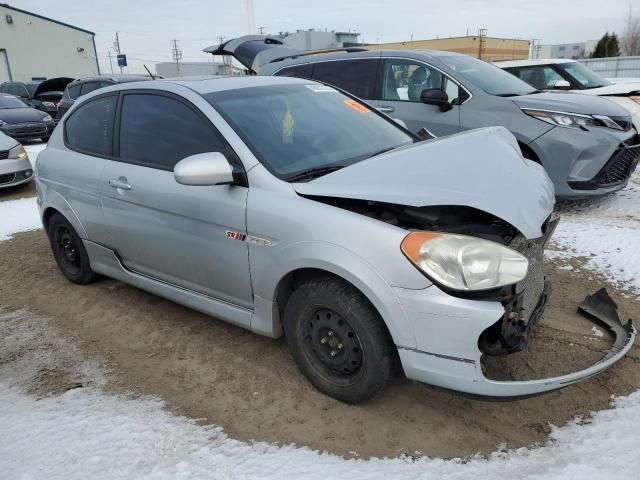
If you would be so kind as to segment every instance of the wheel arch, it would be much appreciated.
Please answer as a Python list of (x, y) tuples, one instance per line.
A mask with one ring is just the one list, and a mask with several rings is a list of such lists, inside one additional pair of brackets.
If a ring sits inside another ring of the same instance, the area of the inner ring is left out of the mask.
[(48, 224), (52, 215), (56, 213), (61, 215), (70, 223), (77, 233), (82, 239), (87, 239), (88, 237), (87, 233), (81, 221), (71, 206), (61, 194), (55, 191), (50, 191), (45, 200), (41, 209), (41, 219), (46, 232), (48, 229)]

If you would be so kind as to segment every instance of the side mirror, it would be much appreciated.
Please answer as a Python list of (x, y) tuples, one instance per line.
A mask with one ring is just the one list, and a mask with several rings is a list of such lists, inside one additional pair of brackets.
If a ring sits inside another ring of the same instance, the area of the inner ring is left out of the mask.
[(183, 159), (176, 164), (174, 168), (174, 177), (177, 182), (184, 185), (202, 186), (232, 184), (234, 182), (233, 169), (224, 155), (219, 152), (208, 152), (190, 156)]
[(438, 106), (442, 112), (452, 109), (452, 106), (445, 91), (438, 89), (424, 89), (421, 93), (420, 97), (420, 101), (425, 104)]
[(556, 81), (553, 86), (554, 89), (558, 89), (565, 90), (571, 89), (571, 84), (566, 80), (562, 79)]

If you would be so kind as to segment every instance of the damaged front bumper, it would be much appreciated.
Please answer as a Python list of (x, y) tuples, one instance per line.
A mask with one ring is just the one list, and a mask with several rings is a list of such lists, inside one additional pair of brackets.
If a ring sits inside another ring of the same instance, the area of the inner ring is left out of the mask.
[(398, 297), (414, 327), (418, 348), (412, 348), (399, 346), (398, 350), (405, 374), (408, 378), (444, 388), (486, 397), (517, 397), (534, 395), (559, 389), (594, 376), (612, 366), (627, 353), (635, 341), (636, 331), (630, 319), (624, 326), (617, 315), (617, 306), (603, 289), (593, 295), (588, 296), (579, 308), (579, 312), (606, 327), (616, 337), (613, 346), (598, 362), (583, 370), (564, 375), (549, 378), (521, 381), (498, 381), (485, 377), (481, 363), (482, 353), (477, 346), (477, 340), (485, 329), (505, 312), (498, 302), (470, 300), (454, 298), (435, 288), (429, 288), (425, 291), (408, 290), (396, 288)]

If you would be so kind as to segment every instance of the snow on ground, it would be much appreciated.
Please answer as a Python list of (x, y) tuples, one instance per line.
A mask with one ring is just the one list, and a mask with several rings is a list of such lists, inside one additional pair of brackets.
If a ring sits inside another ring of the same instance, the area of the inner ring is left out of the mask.
[(16, 200), (0, 202), (0, 241), (8, 239), (14, 234), (23, 231), (28, 231), (43, 228), (40, 220), (35, 197)]
[[(297, 447), (244, 443), (226, 437), (220, 428), (200, 426), (191, 420), (171, 414), (157, 398), (135, 399), (109, 393), (96, 383), (55, 396), (35, 397), (18, 388), (20, 381), (3, 371), (0, 364), (0, 477), (29, 479), (36, 478), (61, 479), (85, 478), (102, 479), (167, 479), (171, 478), (270, 479), (294, 478), (355, 480), (379, 478), (406, 479), (424, 478), (435, 479), (499, 478), (520, 479), (636, 479), (640, 470), (640, 462), (636, 453), (640, 448), (640, 392), (616, 399), (614, 409), (598, 412), (587, 422), (577, 421), (562, 427), (554, 427), (548, 443), (544, 446), (494, 452), (488, 459), (445, 460), (425, 458), (350, 460)], [(561, 206), (563, 219), (554, 237), (555, 256), (575, 255), (588, 258), (586, 265), (640, 290), (640, 236), (636, 234), (640, 226), (640, 177), (638, 173), (625, 191), (602, 200)], [(0, 203), (0, 241), (18, 231), (39, 228), (34, 198)], [(21, 313), (0, 313), (0, 322), (10, 321)], [(33, 358), (44, 362), (49, 358), (41, 352)], [(16, 369), (13, 374), (28, 375), (28, 369)]]
[(35, 167), (35, 163), (37, 156), (39, 152), (46, 148), (47, 144), (45, 143), (28, 143), (23, 145), (28, 155), (30, 160), (33, 167)]

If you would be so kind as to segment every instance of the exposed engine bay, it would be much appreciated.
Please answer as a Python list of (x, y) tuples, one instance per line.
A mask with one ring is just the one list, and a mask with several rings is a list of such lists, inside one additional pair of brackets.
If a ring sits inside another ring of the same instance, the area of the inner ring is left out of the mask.
[(417, 207), (362, 200), (313, 196), (312, 199), (379, 220), (409, 230), (414, 229), (471, 235), (494, 241), (510, 247), (524, 255), (529, 261), (529, 269), (527, 277), (516, 285), (512, 285), (493, 290), (470, 293), (454, 292), (439, 286), (450, 295), (466, 298), (500, 301), (505, 309), (505, 314), (493, 325), (483, 332), (478, 345), (481, 351), (488, 355), (503, 355), (523, 350), (529, 337), (542, 316), (545, 307), (550, 298), (551, 288), (549, 282), (545, 282), (543, 267), (543, 250), (558, 222), (558, 217), (550, 217), (542, 227), (543, 237), (533, 240), (527, 240), (510, 224), (492, 215), (472, 207), (456, 206), (439, 206)]

